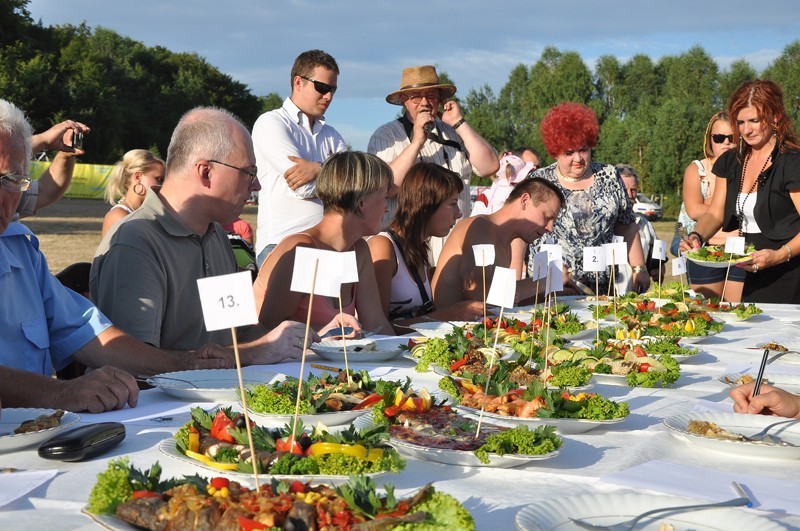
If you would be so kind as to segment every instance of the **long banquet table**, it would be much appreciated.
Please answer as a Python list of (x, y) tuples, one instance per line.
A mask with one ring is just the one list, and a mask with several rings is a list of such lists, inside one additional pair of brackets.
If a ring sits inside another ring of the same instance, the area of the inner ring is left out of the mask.
[[(774, 336), (800, 336), (800, 328), (791, 323), (800, 320), (800, 307), (791, 305), (762, 305), (765, 314), (735, 325), (726, 324), (723, 332), (696, 345), (705, 351), (696, 359), (681, 365), (681, 378), (669, 388), (635, 388), (595, 385), (594, 390), (617, 400), (628, 400), (632, 415), (623, 423), (577, 435), (563, 435), (565, 444), (558, 457), (512, 469), (472, 468), (409, 460), (405, 472), (378, 478), (378, 483), (393, 482), (402, 495), (430, 482), (461, 500), (474, 516), (479, 530), (514, 529), (515, 515), (524, 507), (557, 497), (600, 493), (657, 492), (688, 496), (715, 472), (732, 473), (738, 477), (782, 482), (790, 492), (789, 498), (800, 499), (800, 460), (755, 459), (702, 450), (673, 436), (662, 422), (666, 417), (697, 408), (731, 412), (728, 386), (717, 380), (718, 375), (749, 365), (759, 366), (761, 351), (747, 349)], [(106, 468), (109, 459), (127, 455), (137, 468), (147, 468), (158, 460), (164, 468), (163, 477), (176, 477), (186, 474), (210, 474), (159, 453), (158, 444), (188, 420), (189, 403), (181, 403), (156, 388), (142, 392), (138, 408), (96, 415), (81, 414), (81, 423), (116, 420), (126, 423), (127, 439), (103, 457), (86, 462), (72, 463), (49, 461), (39, 458), (34, 448), (0, 455), (0, 466), (11, 466), (31, 471), (57, 469), (57, 476), (20, 499), (0, 508), (0, 528), (77, 529), (98, 529), (97, 524), (81, 513), (97, 474)], [(649, 462), (658, 471), (683, 465), (702, 469), (685, 480), (686, 491), (678, 484), (658, 486), (658, 478), (646, 478), (657, 484), (649, 490), (610, 482), (608, 476)], [(354, 364), (351, 368), (367, 368), (383, 378), (398, 379), (410, 376), (416, 386), (435, 390), (438, 375), (416, 373), (411, 362), (399, 357), (388, 366)], [(800, 513), (795, 502), (792, 507), (774, 507), (774, 500), (762, 499), (758, 505), (777, 509), (757, 512), (791, 529), (800, 529)], [(257, 369), (297, 375), (300, 363), (286, 363)], [(800, 372), (800, 366), (779, 361), (769, 366), (768, 373)], [(308, 361), (319, 361), (314, 354)]]

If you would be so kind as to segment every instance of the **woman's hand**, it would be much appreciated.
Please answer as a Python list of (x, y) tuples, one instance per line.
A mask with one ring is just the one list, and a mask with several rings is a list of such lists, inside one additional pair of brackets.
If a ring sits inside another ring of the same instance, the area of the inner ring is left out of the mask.
[(734, 412), (741, 413), (775, 415), (790, 418), (800, 418), (800, 397), (786, 391), (766, 384), (762, 384), (759, 396), (752, 397), (755, 381), (732, 389), (730, 395), (734, 402)]
[(786, 261), (787, 255), (784, 248), (782, 247), (777, 250), (764, 249), (756, 251), (750, 254), (752, 261), (741, 264), (737, 264), (737, 267), (753, 273), (758, 273), (758, 272)]
[(702, 242), (696, 233), (692, 233), (680, 242), (679, 248), (682, 252), (686, 252), (698, 249), (702, 246)]
[(644, 269), (641, 270), (633, 275), (633, 288), (636, 293), (645, 293), (649, 289), (651, 282), (650, 274)]
[[(318, 331), (319, 336), (325, 336), (326, 333), (330, 331), (336, 330), (336, 332), (327, 339), (340, 339), (344, 338), (351, 339), (361, 337), (362, 329), (360, 322), (353, 316), (344, 312), (343, 314), (339, 314), (329, 323), (324, 327)], [(351, 328), (353, 331), (342, 335), (342, 328)]]

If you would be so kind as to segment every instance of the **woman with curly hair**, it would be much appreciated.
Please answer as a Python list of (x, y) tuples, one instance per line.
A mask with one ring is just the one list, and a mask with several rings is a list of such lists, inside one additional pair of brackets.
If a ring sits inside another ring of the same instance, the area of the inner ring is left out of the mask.
[(736, 231), (758, 250), (752, 253), (752, 261), (736, 265), (746, 271), (742, 299), (747, 302), (778, 303), (800, 303), (800, 263), (796, 258), (800, 250), (800, 146), (789, 115), (784, 105), (782, 90), (775, 82), (764, 80), (744, 82), (731, 96), (728, 106), (736, 149), (732, 149), (721, 155), (712, 168), (713, 174), (718, 176), (714, 196), (706, 214), (698, 220), (693, 230), (680, 246), (684, 251), (701, 247), (719, 230)]
[[(585, 105), (568, 102), (551, 108), (542, 120), (540, 127), (545, 149), (557, 162), (531, 173), (528, 177), (541, 177), (557, 185), (567, 199), (556, 221), (552, 236), (563, 248), (564, 276), (565, 286), (577, 290), (575, 280), (591, 287), (595, 286), (595, 273), (585, 273), (583, 266), (583, 248), (611, 242), (614, 235), (622, 235), (627, 245), (629, 263), (633, 271), (633, 289), (643, 291), (649, 287), (650, 279), (645, 263), (634, 214), (623, 183), (614, 166), (591, 161), (592, 149), (598, 144), (599, 124), (596, 114)], [(601, 293), (608, 291), (609, 277), (607, 272), (597, 273)], [(533, 266), (532, 258), (544, 241), (541, 237), (530, 246), (529, 271)]]
[(421, 316), (443, 320), (470, 320), (482, 312), (482, 303), (478, 301), (467, 301), (437, 310), (433, 303), (430, 283), (429, 238), (446, 236), (462, 215), (458, 202), (464, 184), (457, 174), (435, 163), (418, 162), (409, 170), (398, 192), (398, 208), (392, 221), (386, 230), (368, 240), (383, 308), (390, 321), (402, 320), (400, 324), (408, 324), (419, 321)]

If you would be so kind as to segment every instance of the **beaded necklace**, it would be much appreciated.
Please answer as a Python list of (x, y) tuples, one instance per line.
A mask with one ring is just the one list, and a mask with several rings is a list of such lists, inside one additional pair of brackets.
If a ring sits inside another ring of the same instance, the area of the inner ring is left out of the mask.
[(570, 177), (562, 173), (557, 164), (555, 169), (557, 177), (567, 182), (571, 183), (575, 183), (588, 179), (591, 168), (591, 164), (588, 164), (584, 172), (581, 176), (576, 178), (574, 177)]
[(761, 176), (764, 172), (772, 159), (772, 153), (769, 154), (756, 178), (755, 178), (746, 195), (743, 194), (743, 186), (748, 162), (750, 158), (751, 152), (748, 152), (743, 163), (739, 191), (736, 201), (737, 212), (736, 216), (739, 222), (739, 228), (738, 233), (739, 237), (743, 236), (746, 219), (744, 213), (744, 207), (748, 197), (753, 193), (759, 181)]

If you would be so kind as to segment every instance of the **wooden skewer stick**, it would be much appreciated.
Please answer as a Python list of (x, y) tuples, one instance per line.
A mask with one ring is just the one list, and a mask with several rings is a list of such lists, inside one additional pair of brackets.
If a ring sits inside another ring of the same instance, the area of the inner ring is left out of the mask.
[(347, 375), (348, 387), (352, 386), (352, 382), (351, 375), (349, 369), (347, 350), (347, 340), (345, 336), (342, 301), (340, 291), (338, 299), (340, 314), (340, 324), (342, 333), (343, 349), (345, 365), (345, 370)]
[(315, 259), (313, 271), (311, 288), (309, 296), (309, 300), (306, 325), (301, 358), (301, 365), (298, 380), (298, 387), (296, 403), (292, 427), (292, 431), (290, 435), (292, 442), (292, 446), (296, 441), (295, 436), (299, 414), (299, 410), (302, 392), (302, 386), (304, 374), (304, 370), (306, 361), (306, 352), (308, 345), (308, 341), (314, 297), (314, 290), (315, 286), (319, 260)]
[(259, 491), (258, 466), (257, 454), (255, 450), (250, 420), (248, 410), (246, 394), (243, 382), (243, 378), (236, 331), (235, 327), (231, 328), (237, 374), (239, 383), (239, 387), (248, 438), (248, 442), (251, 454), (251, 461), (253, 468), (253, 474), (256, 491)]

